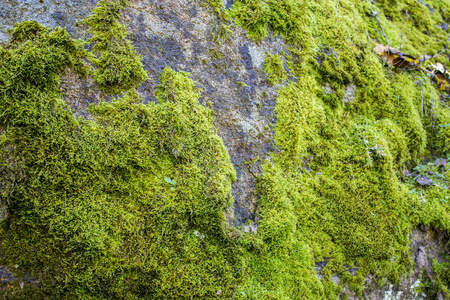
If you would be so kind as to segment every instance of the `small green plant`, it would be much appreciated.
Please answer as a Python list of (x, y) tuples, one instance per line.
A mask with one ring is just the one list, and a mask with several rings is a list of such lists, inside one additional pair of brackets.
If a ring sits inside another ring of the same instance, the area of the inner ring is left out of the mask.
[(164, 181), (170, 184), (171, 186), (170, 190), (173, 191), (175, 189), (176, 181), (171, 179), (172, 178), (166, 177), (164, 177)]
[(214, 60), (218, 60), (222, 58), (223, 56), (222, 52), (219, 50), (215, 49), (211, 49), (209, 50), (209, 54)]

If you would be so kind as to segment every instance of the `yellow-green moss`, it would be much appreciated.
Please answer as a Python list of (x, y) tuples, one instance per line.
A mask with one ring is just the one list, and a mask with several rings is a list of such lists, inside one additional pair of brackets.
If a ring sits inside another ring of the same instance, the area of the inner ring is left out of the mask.
[(450, 296), (450, 263), (440, 263), (436, 260), (433, 260), (433, 271), (432, 278), (429, 277), (425, 270), (422, 270), (422, 280), (420, 288), (420, 291), (426, 294), (428, 298), (437, 299), (441, 298), (448, 299)]
[(285, 38), (290, 42), (299, 43), (303, 46), (310, 45), (310, 38), (312, 34), (309, 27), (311, 20), (309, 13), (309, 7), (312, 5), (305, 1), (287, 0), (278, 1), (276, 0), (238, 0), (233, 5), (231, 12), (231, 16), (236, 18), (236, 24), (248, 30), (248, 35), (256, 40), (260, 40), (268, 35), (270, 30), (280, 35)]
[[(61, 28), (50, 30), (34, 22), (16, 24), (11, 33), (11, 42), (0, 49), (0, 64), (5, 67), (0, 71), (0, 125), (1, 131), (0, 146), (1, 202), (7, 204), (7, 218), (3, 220), (0, 232), (3, 264), (17, 267), (24, 272), (30, 272), (39, 279), (39, 295), (55, 298), (126, 298), (130, 299), (211, 298), (219, 294), (226, 298), (231, 297), (239, 281), (240, 249), (227, 235), (224, 212), (232, 204), (231, 184), (235, 176), (228, 154), (213, 124), (212, 111), (198, 104), (199, 93), (186, 73), (178, 73), (169, 68), (164, 70), (156, 96), (160, 103), (143, 104), (131, 85), (106, 81), (112, 92), (129, 89), (126, 93), (109, 103), (104, 102), (90, 108), (93, 121), (77, 120), (64, 101), (58, 88), (59, 76), (68, 67), (82, 74), (90, 74), (90, 67), (83, 61), (91, 56)], [(5, 297), (38, 295), (27, 289), (28, 295), (12, 290), (3, 290)]]
[(264, 70), (268, 77), (267, 80), (269, 83), (273, 85), (273, 84), (283, 82), (288, 79), (288, 74), (286, 70), (285, 70), (283, 58), (278, 54), (273, 54), (267, 53), (267, 57), (266, 57), (264, 66)]
[(447, 157), (450, 157), (450, 122), (449, 124), (445, 124), (441, 125), (438, 129), (438, 142), (437, 147), (439, 151)]
[(94, 78), (100, 89), (113, 94), (118, 94), (129, 89), (137, 86), (147, 79), (147, 73), (143, 68), (141, 56), (136, 53), (134, 47), (128, 37), (128, 33), (124, 25), (119, 24), (118, 20), (121, 16), (121, 10), (129, 3), (123, 0), (117, 1), (113, 1), (101, 0), (93, 11), (93, 14), (86, 18), (83, 22), (87, 25), (92, 36), (86, 43), (93, 44), (91, 61), (96, 68)]

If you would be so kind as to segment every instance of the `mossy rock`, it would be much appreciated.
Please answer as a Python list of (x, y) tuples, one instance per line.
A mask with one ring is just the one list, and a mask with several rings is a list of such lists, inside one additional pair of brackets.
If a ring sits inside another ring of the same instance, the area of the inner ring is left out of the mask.
[[(361, 296), (368, 274), (380, 283), (398, 283), (412, 268), (409, 234), (414, 226), (425, 224), (444, 230), (450, 230), (449, 166), (425, 162), (427, 153), (448, 158), (450, 110), (441, 92), (421, 73), (406, 73), (387, 67), (371, 50), (379, 28), (370, 11), (377, 10), (379, 20), (393, 45), (404, 44), (404, 51), (414, 55), (441, 50), (449, 33), (435, 27), (450, 18), (448, 4), (438, 0), (425, 2), (435, 13), (417, 1), (379, 1), (375, 4), (345, 0), (301, 3), (295, 0), (239, 0), (227, 11), (221, 1), (210, 1), (228, 37), (231, 21), (247, 30), (249, 36), (258, 42), (274, 34), (283, 37), (290, 46), (288, 51), (267, 57), (265, 71), (271, 83), (280, 83), (276, 104), (275, 151), (264, 161), (260, 160), (261, 173), (254, 178), (258, 203), (253, 231), (231, 226), (225, 221), (225, 213), (233, 204), (231, 189), (236, 176), (225, 146), (214, 125), (214, 112), (198, 103), (201, 92), (188, 74), (165, 67), (155, 93), (156, 103), (144, 104), (136, 90), (148, 76), (124, 26), (120, 24), (122, 10), (130, 3), (102, 0), (84, 23), (92, 36), (87, 41), (75, 40), (62, 28), (49, 29), (33, 21), (19, 23), (12, 29), (10, 42), (0, 47), (0, 131), (1, 263), (14, 268), (17, 275), (31, 275), (38, 282), (21, 290), (19, 283), (1, 290), (5, 297), (113, 299), (190, 299), (194, 298), (251, 299), (337, 299), (346, 286)], [(107, 99), (88, 109), (92, 120), (77, 119), (64, 100), (59, 87), (60, 76), (68, 68), (80, 75), (92, 78)], [(446, 292), (448, 265), (436, 264), (436, 281), (424, 287), (433, 293)], [(433, 186), (420, 186), (415, 177), (404, 170), (432, 178)], [(355, 86), (354, 101), (342, 101), (348, 85)], [(335, 92), (327, 95), (321, 90), (327, 84)], [(449, 63), (444, 57), (438, 57), (433, 62)]]

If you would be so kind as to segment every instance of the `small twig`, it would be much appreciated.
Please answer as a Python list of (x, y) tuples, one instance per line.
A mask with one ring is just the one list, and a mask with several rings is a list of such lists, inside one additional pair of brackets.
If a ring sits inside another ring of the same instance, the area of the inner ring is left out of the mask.
[(388, 46), (390, 46), (390, 43), (380, 23), (377, 17), (377, 11), (376, 13), (373, 9), (372, 12), (372, 13), (376, 20), (385, 38), (387, 42)]
[(377, 34), (378, 40), (376, 41), (380, 41), (381, 44), (382, 38), (381, 40), (380, 34), (378, 30), (375, 30)]
[(409, 12), (405, 11), (405, 16), (404, 21), (402, 27), (401, 42), (401, 46), (400, 44), (399, 50), (401, 50), (402, 46), (403, 35), (404, 29), (404, 25), (406, 21), (407, 17), (408, 18), (412, 21), (412, 24), (410, 32), (411, 33), (414, 23), (414, 21), (408, 13)]
[(336, 11), (336, 18), (338, 15), (339, 1), (340, 0), (337, 0)]
[(422, 84), (420, 85), (421, 91), (421, 115), (423, 118), (423, 101), (424, 103), (423, 95), (423, 91)]
[(410, 33), (411, 33), (414, 25), (414, 21), (411, 17), (407, 11), (405, 13), (412, 22)]
[[(428, 59), (432, 59), (436, 57), (437, 57), (446, 51), (447, 50), (444, 46), (444, 49), (436, 54), (434, 55), (430, 58)], [(428, 46), (427, 49), (428, 51)], [(445, 66), (443, 67), (445, 68)], [(447, 70), (443, 70), (445, 71)]]

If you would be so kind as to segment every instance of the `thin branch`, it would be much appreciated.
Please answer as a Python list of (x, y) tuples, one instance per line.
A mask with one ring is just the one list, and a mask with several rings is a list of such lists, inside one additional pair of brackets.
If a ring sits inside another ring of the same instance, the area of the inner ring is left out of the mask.
[(376, 20), (385, 38), (387, 42), (388, 46), (390, 46), (390, 43), (380, 23), (377, 17), (377, 11), (376, 13), (373, 9), (372, 12), (372, 13)]
[(423, 102), (424, 104), (423, 91), (422, 84), (420, 85), (421, 91), (421, 115), (423, 118)]

